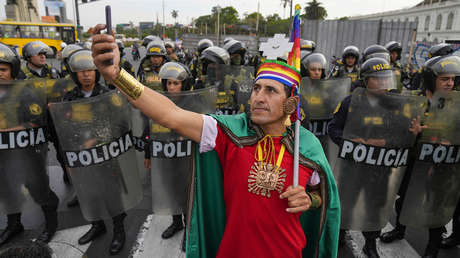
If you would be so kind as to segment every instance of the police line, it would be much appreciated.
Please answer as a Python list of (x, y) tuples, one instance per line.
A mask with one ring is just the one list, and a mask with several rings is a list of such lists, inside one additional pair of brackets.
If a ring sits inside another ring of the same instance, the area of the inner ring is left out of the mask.
[(366, 145), (361, 143), (356, 143), (348, 140), (344, 140), (340, 150), (340, 157), (344, 159), (351, 160), (357, 163), (361, 163), (369, 165), (391, 167), (395, 167), (406, 166), (408, 162), (408, 156), (410, 148), (388, 148), (373, 146)]
[(133, 147), (132, 137), (132, 133), (129, 132), (116, 139), (106, 144), (97, 146), (93, 148), (77, 151), (64, 151), (66, 164), (70, 167), (84, 167), (102, 163), (117, 157), (126, 152)]
[(46, 136), (46, 128), (42, 127), (34, 128), (22, 130), (6, 132), (0, 132), (0, 150), (4, 150), (20, 148), (25, 148), (38, 145), (43, 144), (47, 142)]

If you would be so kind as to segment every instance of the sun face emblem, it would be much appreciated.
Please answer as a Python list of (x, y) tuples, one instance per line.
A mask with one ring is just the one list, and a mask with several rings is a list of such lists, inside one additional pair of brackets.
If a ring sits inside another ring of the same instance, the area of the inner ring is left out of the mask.
[(264, 196), (270, 198), (271, 196), (271, 191), (275, 190), (281, 193), (283, 189), (286, 178), (285, 169), (280, 168), (276, 171), (276, 167), (271, 164), (263, 164), (256, 161), (252, 167), (251, 166), (250, 174), (248, 178), (248, 191), (252, 193)]

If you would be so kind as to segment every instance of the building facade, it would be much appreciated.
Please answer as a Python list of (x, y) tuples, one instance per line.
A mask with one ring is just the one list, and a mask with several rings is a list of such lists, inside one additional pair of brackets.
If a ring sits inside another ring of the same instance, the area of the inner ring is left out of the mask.
[(6, 18), (10, 20), (17, 21), (36, 22), (40, 22), (40, 17), (38, 13), (37, 0), (7, 0), (5, 6)]
[(394, 22), (414, 21), (417, 25), (417, 41), (432, 42), (441, 42), (454, 40), (460, 40), (460, 0), (425, 0), (413, 7), (392, 11), (372, 14), (359, 16), (350, 17), (350, 20), (380, 20)]

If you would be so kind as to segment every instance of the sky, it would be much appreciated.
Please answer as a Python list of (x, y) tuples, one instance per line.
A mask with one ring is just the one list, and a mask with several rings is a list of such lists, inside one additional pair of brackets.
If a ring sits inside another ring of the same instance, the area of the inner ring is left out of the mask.
[[(161, 23), (163, 19), (163, 0), (101, 0), (96, 2), (80, 5), (80, 22), (86, 29), (98, 23), (105, 23), (104, 10), (105, 5), (110, 4), (112, 8), (112, 16), (113, 24), (133, 22), (136, 24), (141, 21), (157, 21), (157, 16)], [(171, 10), (178, 10), (178, 22), (184, 24), (189, 24), (193, 18), (209, 14), (213, 6), (220, 5), (221, 7), (232, 6), (238, 11), (241, 18), (245, 12), (249, 13), (257, 11), (259, 1), (260, 3), (260, 11), (264, 16), (270, 14), (277, 13), (282, 17), (289, 16), (289, 7), (284, 10), (281, 4), (281, 0), (166, 0), (164, 2), (165, 24), (171, 24), (175, 22), (171, 15)], [(329, 19), (387, 11), (410, 7), (412, 7), (423, 0), (323, 0), (319, 0), (327, 10)], [(67, 7), (67, 15), (69, 19), (74, 20), (74, 0), (64, 0)], [(5, 19), (5, 14), (4, 7), (7, 0), (0, 0), (0, 20)], [(44, 16), (44, 0), (37, 0), (40, 14)], [(298, 3), (304, 8), (309, 0), (298, 1), (294, 0), (294, 5)]]

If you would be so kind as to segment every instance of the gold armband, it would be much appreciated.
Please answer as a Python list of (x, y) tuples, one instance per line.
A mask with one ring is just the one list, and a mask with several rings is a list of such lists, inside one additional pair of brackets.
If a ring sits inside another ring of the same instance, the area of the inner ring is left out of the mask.
[(307, 192), (307, 194), (310, 198), (312, 203), (310, 207), (312, 209), (316, 209), (320, 207), (322, 202), (320, 195), (316, 192)]
[(131, 98), (135, 100), (137, 100), (141, 95), (144, 90), (144, 85), (137, 80), (131, 75), (126, 71), (122, 69), (121, 68), (120, 73), (114, 81), (114, 83), (117, 87)]

